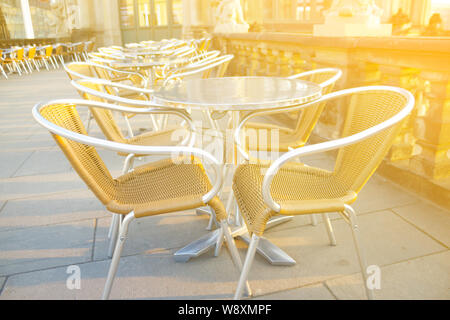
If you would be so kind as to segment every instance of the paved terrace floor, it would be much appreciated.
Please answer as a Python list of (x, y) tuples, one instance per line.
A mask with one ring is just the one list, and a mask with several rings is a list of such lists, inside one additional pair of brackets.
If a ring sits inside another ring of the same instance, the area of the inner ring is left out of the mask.
[[(110, 216), (74, 172), (48, 133), (33, 121), (30, 108), (37, 102), (57, 98), (78, 98), (77, 92), (71, 87), (65, 74), (60, 70), (13, 77), (0, 82), (0, 299), (98, 299), (101, 295), (110, 262), (107, 256), (107, 236)], [(449, 299), (450, 241), (450, 213), (408, 192), (375, 174), (361, 194), (355, 206), (358, 213), (361, 231), (369, 265), (381, 266), (381, 289), (375, 292), (376, 299)], [(205, 234), (208, 219), (190, 211), (148, 218), (132, 224), (111, 296), (114, 299), (230, 299), (237, 284), (238, 274), (226, 249), (216, 258), (211, 252), (186, 263), (176, 263), (172, 255), (179, 248)], [(350, 229), (338, 215), (332, 215), (338, 246), (331, 247), (322, 221), (314, 228), (304, 216), (266, 232), (266, 236), (298, 261), (294, 267), (277, 267), (269, 265), (262, 257), (257, 256), (250, 277), (250, 282), (257, 299), (362, 299), (364, 295)], [(81, 290), (70, 290), (66, 288), (67, 267), (75, 264), (81, 268)], [(114, 154), (101, 152), (111, 170), (117, 174), (120, 170), (123, 160)], [(328, 165), (330, 160), (322, 155), (307, 159), (307, 163)], [(241, 255), (244, 259), (246, 245), (238, 241)], [(95, 127), (94, 134), (100, 134)]]

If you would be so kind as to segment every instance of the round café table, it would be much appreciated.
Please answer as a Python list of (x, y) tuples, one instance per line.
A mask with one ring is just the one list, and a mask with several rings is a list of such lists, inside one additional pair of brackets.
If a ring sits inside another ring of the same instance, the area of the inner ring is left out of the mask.
[[(241, 112), (253, 112), (265, 110), (277, 110), (307, 103), (320, 98), (322, 94), (320, 86), (314, 83), (302, 80), (271, 77), (224, 77), (226, 78), (189, 79), (169, 85), (153, 93), (153, 102), (163, 106), (172, 108), (191, 109), (212, 112), (217, 111), (231, 113), (233, 133), (239, 125)], [(176, 261), (185, 262), (204, 253), (213, 248), (220, 239), (220, 229), (211, 232), (176, 252), (175, 257)], [(265, 257), (272, 265), (292, 265), (297, 262), (267, 239), (262, 238), (256, 251)], [(245, 224), (235, 222), (238, 228), (232, 231), (233, 237), (239, 237), (249, 244), (249, 240)], [(272, 227), (291, 219), (293, 217), (276, 217), (269, 222), (267, 227)], [(232, 161), (233, 167), (239, 163), (238, 154), (235, 148), (231, 148), (233, 153)]]

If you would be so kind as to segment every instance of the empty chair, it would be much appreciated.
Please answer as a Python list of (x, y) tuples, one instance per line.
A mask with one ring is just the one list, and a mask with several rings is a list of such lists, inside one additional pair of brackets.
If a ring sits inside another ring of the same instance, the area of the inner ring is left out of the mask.
[(56, 69), (57, 68), (54, 62), (51, 57), (52, 57), (53, 50), (53, 46), (49, 45), (48, 45), (43, 47), (38, 51), (40, 51), (42, 52), (37, 55), (36, 55), (35, 59), (43, 63), (47, 70), (49, 70), (49, 62), (51, 63), (54, 69)]
[[(107, 300), (110, 294), (124, 244), (127, 237), (129, 226), (132, 221), (150, 216), (198, 208), (207, 204), (214, 210), (236, 266), (241, 267), (239, 255), (235, 246), (226, 220), (227, 216), (224, 208), (217, 195), (222, 186), (221, 165), (213, 156), (203, 150), (190, 147), (138, 146), (114, 142), (88, 136), (78, 114), (77, 108), (91, 105), (89, 101), (79, 101), (61, 100), (38, 105), (33, 108), (33, 115), (37, 122), (50, 131), (53, 137), (73, 167), (80, 177), (110, 212), (123, 217), (123, 219), (116, 219), (119, 235), (115, 248), (102, 297)], [(113, 177), (98, 153), (96, 148), (104, 148), (109, 150), (131, 154), (149, 154), (167, 155), (166, 159), (146, 164), (136, 168), (133, 172), (126, 173), (118, 178)], [(214, 171), (215, 180), (211, 183), (206, 173), (201, 161), (209, 162)], [(122, 107), (104, 104), (103, 108), (119, 111), (123, 111)], [(182, 153), (180, 157), (173, 156)]]
[(8, 57), (4, 59), (4, 63), (9, 67), (11, 71), (15, 71), (20, 75), (22, 75), (21, 66), (25, 72), (25, 73), (29, 73), (24, 63), (24, 48), (20, 47), (16, 47), (18, 48), (14, 48), (14, 50), (9, 53), (9, 57)]
[(1, 48), (0, 50), (0, 70), (3, 76), (7, 79), (8, 79), (8, 77), (3, 67), (4, 63), (2, 52)]
[[(366, 263), (361, 245), (358, 224), (355, 212), (351, 206), (361, 189), (375, 171), (391, 147), (405, 120), (414, 107), (414, 98), (411, 93), (403, 89), (384, 86), (375, 86), (344, 90), (326, 95), (309, 105), (318, 104), (341, 98), (347, 107), (346, 118), (340, 138), (335, 140), (295, 149), (283, 155), (271, 164), (251, 163), (239, 166), (234, 177), (233, 190), (242, 215), (252, 238), (234, 299), (241, 298), (245, 282), (247, 280), (258, 243), (263, 234), (267, 221), (276, 214), (287, 215), (322, 214), (331, 245), (335, 245), (336, 241), (327, 212), (339, 212), (351, 228), (368, 298), (372, 299), (372, 291), (367, 288)], [(337, 154), (334, 169), (327, 170), (294, 162), (296, 158), (337, 149)], [(294, 111), (300, 107), (289, 108)]]
[[(101, 75), (105, 76), (103, 72), (114, 73), (112, 74), (119, 77), (114, 78), (115, 83), (119, 81), (125, 82), (128, 80), (135, 84), (138, 80), (136, 80), (141, 78), (143, 85), (146, 85), (146, 80), (141, 74), (133, 72), (115, 70), (111, 68), (105, 66), (99, 65), (93, 63), (79, 62), (72, 62), (63, 66), (65, 70), (71, 80), (88, 79), (92, 79), (97, 78)], [(140, 99), (143, 94), (143, 91), (138, 91), (131, 87), (123, 88), (122, 86), (122, 90), (117, 91), (115, 94), (125, 96), (131, 98)], [(86, 127), (89, 132), (89, 130), (92, 117), (90, 110), (89, 109), (87, 116), (87, 123)], [(129, 127), (130, 128), (128, 120), (126, 120)], [(146, 93), (150, 93), (147, 90)]]
[[(257, 134), (253, 135), (258, 139), (249, 140), (246, 144), (247, 151), (265, 151), (286, 152), (293, 148), (303, 147), (308, 140), (325, 106), (325, 102), (320, 104), (314, 104), (309, 107), (293, 112), (278, 111), (275, 113), (259, 112), (255, 112), (245, 117), (241, 122), (240, 129), (267, 130), (267, 141), (260, 141)], [(310, 81), (319, 85), (322, 89), (322, 95), (331, 93), (336, 83), (342, 75), (342, 71), (335, 68), (324, 68), (310, 71), (289, 77), (289, 79), (298, 79)], [(277, 141), (270, 141), (271, 134), (270, 130), (278, 130)], [(269, 122), (255, 121), (254, 118), (263, 117), (269, 120)], [(247, 152), (243, 153), (245, 158), (249, 158)], [(277, 150), (272, 150), (273, 146)]]
[(29, 69), (30, 72), (32, 72), (32, 62), (38, 72), (40, 70), (35, 59), (36, 51), (36, 47), (33, 46), (28, 49), (28, 53), (27, 56), (24, 57), (24, 60)]
[(71, 80), (75, 80), (85, 78), (99, 78), (107, 80), (114, 82), (127, 82), (132, 85), (139, 87), (144, 88), (148, 86), (148, 82), (146, 78), (141, 74), (136, 72), (119, 70), (106, 66), (98, 64), (91, 62), (73, 62), (68, 64), (64, 65), (64, 69), (71, 79)]
[(172, 74), (168, 75), (164, 82), (164, 86), (171, 82), (184, 79), (195, 78), (223, 77), (225, 73), (230, 62), (234, 57), (233, 55), (225, 55), (211, 59), (210, 59), (204, 63), (195, 64), (186, 68), (182, 68), (178, 70), (173, 71)]

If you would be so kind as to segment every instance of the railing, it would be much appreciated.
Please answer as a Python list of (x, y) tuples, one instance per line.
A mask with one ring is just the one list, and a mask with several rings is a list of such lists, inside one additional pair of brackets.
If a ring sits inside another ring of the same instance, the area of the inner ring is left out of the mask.
[[(415, 96), (417, 101), (415, 109), (391, 150), (385, 163), (427, 179), (439, 185), (448, 191), (446, 201), (450, 202), (450, 149), (450, 38), (404, 38), (400, 37), (380, 38), (338, 38), (316, 37), (308, 35), (280, 33), (251, 33), (244, 34), (214, 35), (214, 48), (226, 53), (235, 54), (235, 58), (229, 67), (230, 75), (253, 75), (286, 76), (321, 67), (339, 67), (344, 73), (342, 81), (337, 85), (337, 89), (348, 88), (366, 85), (392, 85), (410, 90)], [(328, 106), (315, 129), (315, 134), (327, 138), (336, 137), (345, 116), (338, 107)]]

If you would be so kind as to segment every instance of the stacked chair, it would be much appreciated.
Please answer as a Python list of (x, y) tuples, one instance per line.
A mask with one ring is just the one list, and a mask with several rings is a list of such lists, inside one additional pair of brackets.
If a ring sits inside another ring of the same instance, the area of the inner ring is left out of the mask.
[[(76, 88), (82, 99), (58, 100), (36, 105), (32, 112), (36, 121), (48, 130), (81, 178), (112, 215), (109, 233), (109, 255), (112, 259), (102, 297), (109, 298), (130, 223), (135, 220), (150, 216), (192, 209), (208, 205), (219, 224), (220, 235), (215, 247), (217, 255), (225, 238), (233, 262), (241, 272), (234, 298), (241, 299), (245, 291), (251, 295), (248, 279), (252, 277), (251, 267), (258, 244), (263, 236), (267, 222), (276, 215), (311, 215), (313, 225), (317, 225), (316, 215), (321, 214), (331, 246), (337, 244), (328, 212), (338, 212), (349, 225), (352, 232), (357, 255), (364, 281), (366, 281), (366, 262), (361, 244), (357, 218), (352, 205), (361, 189), (373, 174), (390, 148), (403, 123), (414, 107), (414, 98), (407, 90), (384, 86), (361, 87), (332, 92), (342, 73), (338, 68), (327, 68), (314, 70), (289, 77), (314, 82), (322, 88), (322, 98), (309, 103), (285, 108), (281, 111), (265, 111), (242, 114), (239, 126), (234, 134), (235, 146), (245, 160), (235, 171), (229, 203), (234, 200), (252, 238), (243, 265), (230, 231), (227, 212), (218, 195), (222, 188), (223, 165), (208, 152), (194, 147), (198, 133), (190, 110), (174, 109), (156, 105), (151, 101), (154, 90), (193, 78), (224, 77), (233, 55), (220, 55), (220, 51), (208, 51), (212, 39), (206, 39), (187, 41), (174, 39), (100, 48), (93, 53), (92, 43), (81, 43), (69, 46), (57, 45), (48, 54), (23, 58), (23, 52), (1, 62), (8, 70), (28, 67), (39, 62), (48, 68), (48, 61), (54, 66), (69, 60), (64, 66), (72, 85)], [(345, 119), (340, 138), (312, 145), (306, 144), (326, 105), (337, 102), (340, 107), (347, 106)], [(184, 63), (155, 69), (156, 79), (149, 79), (139, 70), (120, 70), (112, 67), (115, 63), (129, 59), (152, 59), (151, 50), (166, 53), (168, 57), (184, 57)], [(280, 132), (279, 150), (271, 150), (270, 143), (266, 145), (243, 138), (249, 130), (276, 130)], [(114, 151), (125, 159), (120, 177), (113, 178), (98, 152), (98, 147)], [(302, 157), (328, 151), (335, 151), (336, 163), (331, 171), (301, 163)], [(148, 116), (149, 130), (137, 135), (129, 119), (136, 116)], [(272, 162), (258, 158), (258, 151), (282, 151), (282, 155)], [(165, 156), (164, 160), (154, 161), (135, 167), (133, 160), (153, 155)], [(106, 139), (89, 136), (90, 119), (94, 119)], [(218, 116), (204, 112), (211, 126), (220, 131)], [(89, 112), (86, 127), (80, 118), (78, 110), (87, 108)], [(213, 169), (213, 179), (206, 172), (204, 164)], [(122, 115), (125, 124), (122, 129), (116, 115)], [(168, 116), (179, 119), (169, 125)], [(371, 291), (366, 288), (367, 298), (373, 298)], [(177, 130), (183, 130), (182, 134), (174, 135)]]

